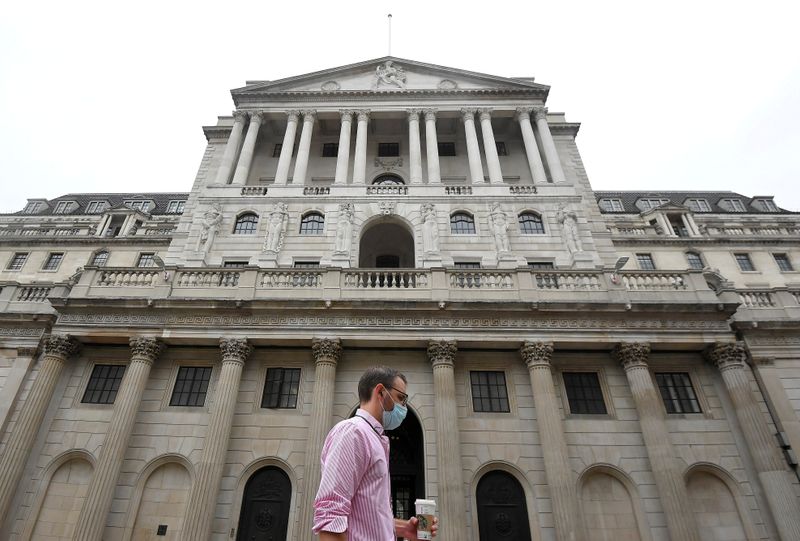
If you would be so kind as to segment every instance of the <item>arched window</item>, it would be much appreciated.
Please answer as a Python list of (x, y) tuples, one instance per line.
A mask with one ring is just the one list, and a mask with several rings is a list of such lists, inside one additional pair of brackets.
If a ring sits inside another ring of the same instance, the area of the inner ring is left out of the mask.
[(254, 213), (245, 213), (237, 217), (233, 232), (235, 234), (254, 234), (256, 231), (258, 220), (258, 216)]
[(376, 178), (372, 183), (374, 185), (404, 185), (405, 183), (401, 178), (395, 175), (387, 174), (389, 175), (382, 175)]
[(476, 232), (474, 218), (469, 214), (465, 212), (456, 212), (450, 216), (451, 234), (475, 234)]
[(107, 263), (109, 256), (109, 252), (105, 250), (102, 250), (95, 253), (91, 261), (90, 265), (98, 267), (105, 267)]
[(521, 234), (544, 234), (545, 232), (542, 218), (538, 214), (531, 212), (522, 212), (518, 217)]
[(324, 227), (324, 215), (317, 212), (311, 212), (302, 217), (300, 228), (300, 234), (307, 235), (318, 235), (323, 233)]
[(690, 269), (704, 269), (705, 265), (701, 255), (697, 252), (693, 252), (689, 251), (691, 252), (686, 252), (686, 256), (688, 264)]

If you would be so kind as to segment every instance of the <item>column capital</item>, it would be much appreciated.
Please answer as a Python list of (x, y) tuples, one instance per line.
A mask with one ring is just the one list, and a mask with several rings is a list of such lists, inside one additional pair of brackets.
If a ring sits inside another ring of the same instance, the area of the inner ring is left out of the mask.
[(488, 120), (492, 119), (491, 118), (491, 114), (493, 110), (490, 108), (479, 108), (478, 111), (480, 118), (481, 121)]
[(227, 338), (220, 338), (220, 348), (222, 352), (222, 359), (223, 363), (228, 362), (235, 362), (243, 365), (246, 360), (253, 351), (253, 346), (249, 343), (247, 339)]
[(516, 117), (517, 115), (518, 120), (521, 119), (526, 118), (530, 119), (530, 116), (531, 112), (535, 109), (532, 107), (519, 107), (515, 109)]
[(370, 111), (368, 110), (358, 110), (356, 112), (359, 123), (360, 122), (368, 121), (370, 117)]
[(129, 340), (129, 344), (131, 349), (133, 359), (146, 362), (149, 364), (153, 364), (166, 347), (159, 339), (152, 337), (134, 337)]
[(427, 352), (430, 361), (433, 367), (442, 366), (448, 366), (452, 368), (457, 351), (457, 342), (454, 340), (430, 340), (428, 345)]
[(428, 121), (432, 120), (436, 120), (436, 115), (438, 111), (437, 109), (429, 108), (423, 110), (425, 117), (426, 120)]
[(625, 371), (635, 368), (647, 368), (650, 351), (650, 347), (649, 343), (643, 342), (621, 342), (614, 347), (612, 354), (615, 358), (622, 366)]
[(243, 121), (247, 119), (249, 115), (246, 111), (237, 110), (232, 112), (232, 115), (235, 121)]
[(419, 116), (422, 111), (421, 109), (415, 108), (411, 108), (413, 109), (408, 109), (406, 110), (408, 117), (409, 120), (419, 120)]
[(747, 351), (743, 342), (738, 341), (730, 343), (716, 343), (710, 346), (704, 351), (704, 355), (709, 362), (717, 367), (721, 372), (730, 369), (741, 369), (745, 366), (747, 355)]
[(297, 122), (298, 119), (301, 113), (299, 110), (287, 110), (286, 113), (288, 118), (288, 122)]
[(250, 117), (250, 121), (251, 123), (256, 122), (261, 123), (263, 119), (264, 112), (262, 111), (252, 111), (249, 113)]
[(46, 356), (57, 357), (65, 360), (71, 356), (76, 355), (80, 349), (80, 345), (75, 339), (68, 335), (62, 334), (52, 334), (43, 339), (43, 345), (44, 352)]
[(534, 107), (533, 110), (534, 116), (536, 121), (544, 119), (546, 120), (546, 117), (548, 109), (545, 107)]
[(346, 109), (341, 109), (343, 110), (339, 110), (341, 121), (352, 121), (352, 117), (355, 111)]
[(302, 110), (301, 113), (302, 113), (304, 122), (313, 122), (317, 113), (317, 111), (312, 109), (307, 109), (309, 110)]
[(536, 368), (549, 368), (551, 364), (552, 354), (555, 346), (550, 342), (541, 342), (525, 341), (520, 348), (520, 353), (529, 370)]
[(474, 115), (476, 114), (477, 110), (476, 108), (464, 108), (460, 109), (461, 114), (464, 121), (471, 120), (475, 121), (474, 120)]
[(312, 349), (315, 365), (328, 364), (336, 366), (341, 357), (342, 348), (340, 339), (336, 338), (314, 338), (312, 341)]

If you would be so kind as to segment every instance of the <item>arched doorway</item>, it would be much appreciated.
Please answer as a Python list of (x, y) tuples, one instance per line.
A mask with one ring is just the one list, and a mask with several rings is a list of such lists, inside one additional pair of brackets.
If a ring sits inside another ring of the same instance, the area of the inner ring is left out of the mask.
[(388, 218), (368, 226), (362, 233), (359, 248), (359, 268), (415, 268), (413, 233), (405, 226)]
[(487, 473), (480, 480), (477, 486), (477, 501), (479, 533), (479, 541), (531, 541), (531, 536), (526, 501), (524, 491), (517, 479), (507, 472), (496, 470)]
[(292, 491), (291, 482), (287, 474), (279, 468), (274, 466), (267, 466), (255, 472), (247, 482), (244, 491), (238, 529), (237, 541), (282, 541), (286, 539)]
[(405, 183), (402, 178), (396, 175), (392, 174), (382, 174), (374, 179), (372, 183), (374, 185), (404, 185)]

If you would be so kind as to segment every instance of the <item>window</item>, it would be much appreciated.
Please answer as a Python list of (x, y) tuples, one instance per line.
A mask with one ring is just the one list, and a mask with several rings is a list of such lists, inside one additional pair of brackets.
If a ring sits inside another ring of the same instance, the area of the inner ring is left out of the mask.
[(375, 179), (372, 183), (374, 185), (403, 185), (405, 184), (403, 180), (395, 175), (381, 175)]
[(472, 216), (464, 212), (458, 212), (451, 215), (450, 219), (451, 233), (456, 234), (475, 234), (476, 230), (474, 220)]
[(690, 198), (685, 201), (685, 205), (691, 210), (695, 212), (710, 212), (711, 208), (707, 200), (700, 198)]
[(637, 253), (636, 255), (637, 261), (641, 270), (655, 270), (656, 268), (654, 261), (651, 254), (647, 253)]
[(26, 204), (22, 212), (28, 214), (33, 214), (39, 212), (42, 208), (43, 204), (40, 202), (30, 202)]
[(138, 258), (136, 266), (140, 268), (152, 267), (156, 267), (155, 258), (155, 253), (141, 253)]
[(399, 143), (378, 143), (378, 157), (396, 157), (400, 155), (399, 150)]
[(700, 254), (695, 252), (687, 252), (686, 256), (690, 269), (703, 269), (705, 266), (702, 258)]
[(338, 153), (338, 143), (324, 143), (322, 151), (322, 157), (337, 157)]
[(623, 212), (624, 208), (621, 200), (614, 198), (604, 198), (599, 201), (599, 205), (602, 210), (610, 212)]
[(282, 143), (276, 143), (274, 146), (273, 150), (272, 157), (279, 157), (281, 153), (282, 149)]
[(688, 237), (689, 235), (688, 229), (685, 224), (681, 215), (669, 215), (669, 221), (671, 226), (675, 234), (679, 237)]
[(320, 266), (320, 262), (318, 261), (295, 261), (293, 265), (294, 268), (319, 268)]
[(292, 409), (296, 408), (298, 395), (300, 376), (300, 368), (268, 368), (263, 397), (261, 404), (261, 408), (271, 408)]
[(167, 213), (174, 214), (179, 214), (183, 213), (186, 201), (182, 200), (173, 200), (168, 202)]
[(456, 156), (455, 143), (453, 142), (438, 142), (438, 156)]
[(54, 212), (56, 214), (63, 214), (68, 213), (71, 207), (72, 202), (68, 201), (61, 201), (57, 203)]
[(749, 254), (745, 253), (735, 253), (734, 256), (741, 271), (752, 272), (756, 270), (750, 258)]
[(554, 262), (532, 262), (528, 261), (528, 268), (532, 270), (554, 270)]
[(506, 385), (505, 374), (501, 371), (470, 371), (473, 407), (473, 411), (478, 412), (510, 412)]
[(130, 208), (135, 210), (146, 211), (148, 207), (148, 202), (144, 200), (128, 200), (123, 203)]
[(649, 210), (665, 204), (669, 201), (668, 199), (656, 198), (644, 198), (639, 200), (640, 208), (643, 208), (645, 210)]
[(125, 365), (105, 365), (99, 364), (94, 366), (86, 389), (81, 402), (95, 404), (113, 404), (125, 371)]
[(224, 261), (223, 264), (223, 268), (241, 268), (245, 267), (248, 263), (247, 261), (234, 260), (230, 260), (228, 261)]
[(506, 156), (508, 155), (506, 146), (504, 142), (497, 142), (495, 143), (496, 147), (498, 156)]
[(323, 234), (324, 228), (324, 216), (317, 212), (311, 212), (302, 217), (300, 227), (300, 234), (309, 235), (319, 235)]
[(108, 261), (109, 257), (109, 251), (103, 250), (96, 253), (92, 259), (91, 264), (93, 266), (101, 267), (105, 267)]
[(202, 367), (182, 366), (179, 369), (172, 395), (170, 402), (170, 406), (203, 406), (204, 404), (208, 387), (212, 369), (211, 367)]
[(255, 234), (257, 229), (258, 217), (255, 213), (246, 213), (237, 217), (232, 234)]
[(28, 253), (15, 253), (11, 259), (7, 267), (7, 270), (17, 271), (22, 269), (28, 257)]
[(43, 266), (42, 270), (48, 271), (52, 271), (57, 270), (60, 264), (63, 259), (64, 255), (63, 253), (50, 253)]
[(783, 272), (789, 272), (794, 271), (793, 267), (789, 258), (787, 254), (783, 253), (774, 253), (773, 256), (779, 268)]
[(454, 262), (454, 269), (480, 269), (481, 267), (480, 262)]
[(91, 201), (87, 204), (86, 211), (87, 214), (94, 214), (102, 212), (105, 208), (105, 201)]
[(607, 410), (605, 405), (598, 375), (596, 372), (564, 372), (563, 376), (569, 405), (570, 413), (575, 414), (607, 414)]
[(518, 217), (521, 234), (544, 234), (545, 232), (542, 219), (539, 215), (531, 212), (523, 212)]
[(779, 210), (775, 203), (772, 200), (768, 199), (761, 199), (763, 200), (759, 200), (759, 201), (763, 207), (764, 211), (769, 212), (776, 212)]
[(682, 372), (674, 373), (656, 373), (655, 376), (667, 413), (671, 414), (692, 413), (701, 413), (701, 409), (694, 390), (688, 373)]
[(745, 212), (746, 208), (740, 199), (724, 199), (720, 201), (725, 204), (731, 211), (736, 212)]

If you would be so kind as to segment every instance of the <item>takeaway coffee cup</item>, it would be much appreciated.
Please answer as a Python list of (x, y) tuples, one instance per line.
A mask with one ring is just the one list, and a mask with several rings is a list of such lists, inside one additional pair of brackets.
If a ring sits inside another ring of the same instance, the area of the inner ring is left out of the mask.
[(433, 521), (436, 514), (436, 500), (418, 499), (415, 501), (416, 511), (416, 516), (418, 520), (417, 531), (417, 537), (421, 540), (432, 540), (432, 531)]

